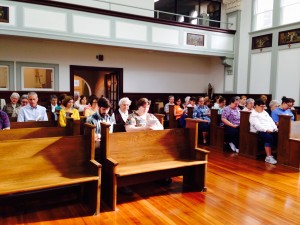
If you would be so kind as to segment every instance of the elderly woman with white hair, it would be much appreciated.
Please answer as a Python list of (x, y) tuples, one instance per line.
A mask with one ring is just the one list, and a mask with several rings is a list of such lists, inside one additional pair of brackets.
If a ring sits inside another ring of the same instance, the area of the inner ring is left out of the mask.
[(3, 107), (3, 111), (7, 113), (9, 117), (17, 117), (17, 113), (16, 109), (21, 105), (18, 102), (20, 98), (20, 95), (18, 93), (14, 92), (13, 92), (10, 97), (10, 100), (11, 102), (7, 104)]
[(118, 125), (119, 127), (118, 131), (125, 131), (125, 127), (124, 126), (127, 120), (130, 113), (131, 113), (129, 110), (129, 106), (131, 105), (131, 101), (128, 97), (124, 97), (119, 100), (119, 109), (114, 112), (111, 117), (112, 124), (114, 124), (114, 130), (115, 132)]
[(252, 98), (248, 98), (246, 101), (246, 105), (244, 109), (241, 111), (245, 111), (252, 112), (254, 110), (254, 106), (255, 100)]

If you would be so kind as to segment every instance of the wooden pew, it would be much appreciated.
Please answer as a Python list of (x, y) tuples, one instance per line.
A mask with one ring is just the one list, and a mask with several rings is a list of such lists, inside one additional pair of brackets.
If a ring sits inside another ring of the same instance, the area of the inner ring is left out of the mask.
[(193, 113), (194, 107), (188, 107), (187, 118), (193, 118)]
[(51, 191), (76, 185), (82, 186), (83, 199), (87, 200), (94, 214), (98, 214), (100, 210), (100, 195), (101, 173), (101, 166), (98, 162), (94, 160), (94, 131), (95, 127), (87, 124), (86, 135), (41, 138), (0, 141), (0, 178), (1, 182), (0, 189), (0, 204), (4, 203), (12, 197), (37, 194), (43, 191)]
[(174, 105), (169, 105), (169, 127), (167, 128), (177, 128), (178, 126), (178, 121), (177, 121), (175, 116), (174, 113)]
[(162, 125), (164, 124), (164, 119), (165, 115), (163, 114), (155, 113), (154, 116), (159, 120)]
[(239, 154), (245, 156), (256, 159), (258, 155), (265, 154), (265, 152), (263, 148), (258, 148), (260, 147), (258, 141), (258, 136), (256, 133), (250, 132), (250, 124), (249, 120), (251, 112), (245, 111), (240, 111), (240, 129), (239, 150)]
[(299, 170), (300, 170), (300, 121), (291, 122), (291, 116), (285, 115), (279, 115), (279, 120), (278, 141), (278, 148), (277, 159), (279, 164), (281, 164), (295, 168)]
[(224, 148), (224, 127), (221, 127), (220, 125), (221, 119), (221, 115), (218, 114), (218, 110), (216, 109), (211, 109), (211, 114), (210, 133), (210, 145), (215, 148), (219, 150), (223, 150)]
[[(63, 128), (61, 127), (39, 127), (23, 128), (19, 128), (7, 130), (1, 130), (0, 133), (0, 141), (9, 140), (26, 139), (41, 138), (45, 137), (66, 136), (70, 136), (75, 135), (74, 132), (73, 118), (67, 118), (67, 126)], [(21, 122), (24, 123), (28, 123), (26, 122)]]
[(12, 122), (10, 123), (10, 127), (11, 129), (24, 128), (42, 127), (57, 127), (57, 121), (34, 121), (32, 122)]
[[(109, 124), (101, 123), (101, 149), (106, 152), (106, 158), (103, 164), (102, 195), (105, 202), (114, 210), (116, 210), (117, 200), (117, 187), (127, 186), (139, 183), (147, 182), (180, 175), (184, 176), (183, 180), (184, 186), (192, 189), (206, 191), (205, 180), (208, 156), (208, 151), (195, 147), (197, 141), (195, 135), (197, 134), (196, 125), (186, 125), (193, 128), (177, 128), (158, 131), (148, 131), (125, 133), (109, 133)], [(190, 121), (194, 124), (198, 122)]]

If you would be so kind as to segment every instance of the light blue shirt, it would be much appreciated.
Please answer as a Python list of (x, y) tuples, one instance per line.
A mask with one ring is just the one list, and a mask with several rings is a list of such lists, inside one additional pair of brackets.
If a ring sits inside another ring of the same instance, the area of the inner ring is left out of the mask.
[(48, 121), (48, 117), (46, 112), (46, 108), (38, 105), (35, 107), (31, 107), (29, 104), (21, 108), (17, 119), (17, 122), (37, 121)]
[(278, 122), (279, 122), (279, 115), (287, 115), (292, 116), (291, 119), (293, 122), (294, 120), (294, 115), (290, 109), (285, 110), (279, 107), (277, 108), (276, 109), (272, 111), (271, 116), (273, 120), (275, 123)]

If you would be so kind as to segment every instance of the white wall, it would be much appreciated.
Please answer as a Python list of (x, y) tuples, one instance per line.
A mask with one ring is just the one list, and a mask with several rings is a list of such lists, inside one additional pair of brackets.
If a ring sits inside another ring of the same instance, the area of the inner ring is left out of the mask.
[[(154, 10), (154, 1), (152, 0), (102, 0), (105, 2), (90, 0), (54, 0), (56, 1), (68, 3), (73, 4), (88, 6), (98, 8), (110, 10), (132, 14), (153, 17), (154, 13), (148, 10)], [(142, 10), (144, 9), (149, 9), (147, 10)], [(131, 7), (126, 7), (126, 6), (130, 6)], [(132, 8), (135, 7), (137, 8)]]
[(280, 100), (283, 96), (290, 97), (295, 99), (295, 105), (298, 106), (300, 102), (300, 66), (300, 48), (296, 48), (298, 49), (292, 49), (282, 50), (278, 52), (278, 56), (277, 77), (277, 84), (275, 98)]
[[(124, 68), (124, 92), (143, 93), (197, 93), (206, 92), (208, 83), (211, 83), (214, 88), (214, 92), (223, 93), (224, 78), (224, 68), (219, 57), (190, 55), (189, 54), (171, 53), (152, 51), (113, 47), (89, 44), (85, 44), (37, 39), (0, 36), (0, 61), (16, 61), (59, 64), (59, 91), (69, 91), (70, 81), (69, 79), (70, 73), (69, 69), (70, 65)], [(98, 62), (95, 56), (99, 54), (104, 55), (104, 62)]]
[(271, 69), (271, 56), (272, 58), (271, 52), (266, 52), (262, 53), (252, 54), (251, 57), (249, 87), (249, 93), (251, 94), (264, 93), (270, 93), (270, 89)]

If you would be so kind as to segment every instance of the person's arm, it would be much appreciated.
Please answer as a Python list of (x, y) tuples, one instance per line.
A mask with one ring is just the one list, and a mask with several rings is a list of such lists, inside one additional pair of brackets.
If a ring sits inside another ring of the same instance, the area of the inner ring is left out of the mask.
[(163, 126), (157, 118), (152, 114), (150, 114), (150, 118), (151, 120), (155, 120), (156, 122), (152, 124), (149, 124), (147, 127), (151, 130), (163, 130), (164, 128)]
[(110, 120), (111, 122), (111, 124), (116, 124), (116, 121), (115, 114), (113, 113)]
[(80, 120), (80, 118), (79, 111), (77, 109), (73, 109), (73, 113), (71, 117), (75, 120)]
[(164, 107), (164, 111), (167, 115), (169, 112), (169, 103), (167, 103)]
[(17, 118), (17, 122), (25, 122), (25, 118), (24, 109), (22, 106), (21, 108)]
[(5, 130), (9, 130), (10, 128), (10, 121), (8, 116), (4, 111), (2, 114), (2, 122), (3, 120), (2, 129)]
[(251, 113), (249, 119), (250, 125), (254, 127), (256, 131), (263, 132), (267, 132), (267, 130), (262, 126), (260, 121), (259, 120), (258, 116), (253, 113)]
[(227, 119), (228, 115), (226, 114), (230, 113), (226, 111), (228, 110), (224, 109), (222, 113), (221, 120), (222, 121), (224, 125), (229, 126), (235, 128), (239, 126), (237, 125), (235, 125), (232, 123)]
[(46, 110), (47, 109), (43, 107), (43, 111), (41, 119), (43, 121), (48, 121), (48, 116)]
[(66, 115), (65, 110), (61, 109), (63, 110), (60, 110), (59, 115), (59, 125), (62, 127), (66, 127)]

